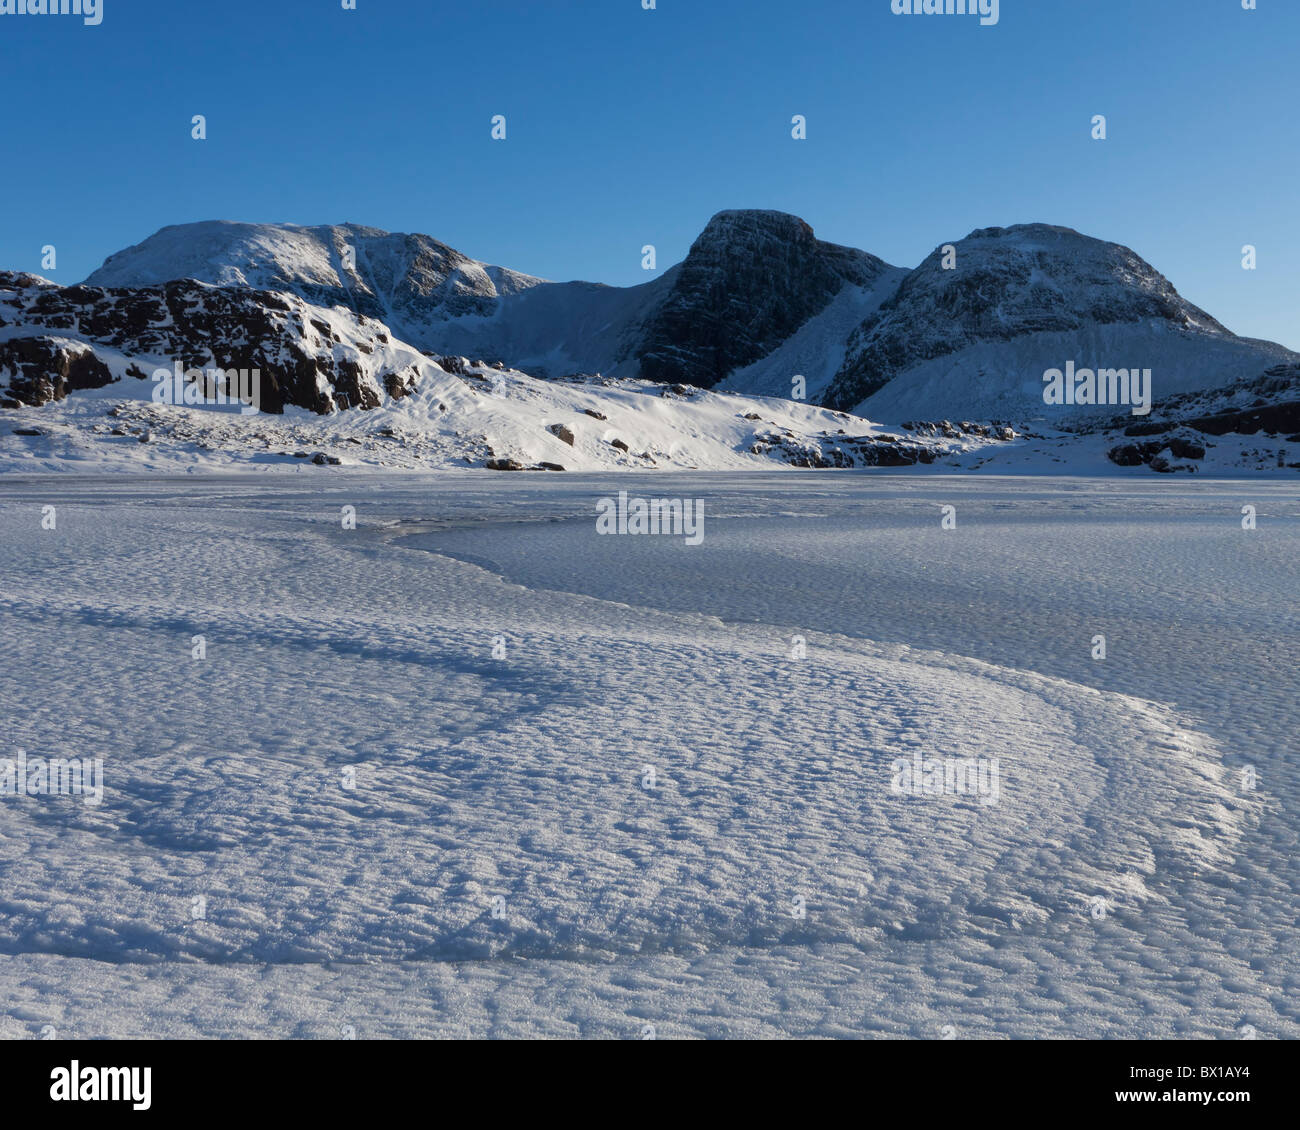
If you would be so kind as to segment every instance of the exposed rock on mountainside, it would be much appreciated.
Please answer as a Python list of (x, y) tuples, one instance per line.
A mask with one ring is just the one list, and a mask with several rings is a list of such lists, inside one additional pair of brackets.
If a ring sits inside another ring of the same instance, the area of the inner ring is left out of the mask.
[(636, 347), (641, 375), (648, 379), (680, 382), (711, 388), (734, 370), (766, 356), (821, 310), (848, 284), (870, 286), (890, 266), (868, 253), (816, 240), (812, 228), (800, 219), (780, 212), (728, 211), (715, 216), (691, 248), (666, 299), (650, 318)]
[(1291, 442), (1300, 441), (1300, 365), (1282, 365), (1272, 368), (1256, 379), (1238, 382), (1224, 388), (1169, 398), (1150, 419), (1125, 426), (1125, 435), (1140, 436), (1160, 435), (1179, 427), (1187, 427), (1206, 435), (1254, 435), (1260, 433), (1285, 436)]
[(885, 433), (869, 436), (854, 436), (826, 433), (814, 436), (796, 437), (790, 434), (770, 431), (757, 435), (751, 451), (757, 454), (766, 454), (797, 467), (821, 469), (842, 469), (862, 467), (901, 467), (932, 464), (944, 453), (936, 448)]
[[(1204, 445), (1186, 435), (1175, 435), (1162, 440), (1118, 445), (1108, 452), (1108, 458), (1118, 466), (1131, 467), (1146, 465), (1159, 472), (1165, 473), (1176, 470), (1196, 470), (1192, 463), (1205, 459), (1206, 449)], [(1174, 462), (1182, 459), (1182, 464)]]
[(65, 397), (69, 392), (102, 387), (114, 379), (110, 369), (96, 357), (91, 347), (48, 336), (34, 336), (0, 341), (0, 373), (9, 372), (8, 388), (0, 395), (0, 406), (13, 408), (22, 404), (39, 405)]
[[(347, 407), (376, 408), (385, 394), (402, 396), (416, 376), (419, 353), (406, 347), (395, 348), (384, 324), (362, 316), (330, 314), (289, 293), (213, 287), (189, 279), (135, 289), (107, 289), (82, 285), (63, 289), (31, 275), (0, 272), (0, 324), (7, 340), (0, 341), (0, 384), (8, 383), (7, 398), (30, 405), (58, 399), (75, 389), (101, 387), (114, 379), (103, 359), (96, 359), (89, 342), (127, 357), (153, 359), (163, 365), (181, 364), (182, 368), (257, 369), (260, 373), (260, 409), (278, 414), (291, 404), (319, 413)], [(138, 363), (130, 376), (150, 377)]]

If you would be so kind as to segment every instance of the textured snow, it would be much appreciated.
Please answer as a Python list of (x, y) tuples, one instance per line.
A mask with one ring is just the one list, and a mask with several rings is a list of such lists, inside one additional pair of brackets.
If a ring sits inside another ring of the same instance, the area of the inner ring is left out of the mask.
[[(326, 479), (7, 476), (0, 481), (0, 692), (10, 752), (103, 756), (108, 794), (99, 808), (72, 798), (0, 798), (0, 1036), (234, 1036), (568, 1035), (573, 1036), (876, 1036), (1164, 1036), (1299, 1036), (1297, 953), (1296, 593), (1300, 508), (1285, 484), (800, 475), (363, 476), (339, 470)], [(705, 500), (705, 540), (595, 536), (594, 501), (619, 490)], [(910, 754), (999, 758), (1001, 802), (892, 795), (889, 763)], [(1258, 506), (1259, 530), (1241, 530), (1242, 504)], [(957, 506), (958, 529), (940, 530), (942, 504)], [(1089, 657), (1097, 632), (1108, 635), (1108, 659)], [(57, 530), (39, 528), (44, 505), (57, 506)], [(342, 506), (357, 507), (358, 529), (340, 528)], [(207, 637), (207, 659), (189, 658), (193, 635)], [(1258, 789), (1241, 788), (1243, 767), (1257, 769)]]

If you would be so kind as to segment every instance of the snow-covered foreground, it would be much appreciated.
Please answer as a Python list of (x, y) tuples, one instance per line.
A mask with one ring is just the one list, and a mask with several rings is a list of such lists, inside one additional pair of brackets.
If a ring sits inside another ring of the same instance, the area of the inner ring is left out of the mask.
[[(323, 478), (52, 476), (0, 479), (0, 756), (103, 758), (105, 799), (0, 795), (0, 1036), (339, 1036), (586, 1036), (912, 1036), (1300, 1036), (1297, 805), (1299, 500), (1287, 483), (915, 478), (838, 474), (488, 476), (474, 472), (398, 477), (333, 473)], [(704, 500), (704, 539), (596, 535), (595, 500), (618, 493)], [(896, 759), (997, 759), (998, 797), (901, 795), (891, 789)], [(1258, 530), (1241, 529), (1244, 504), (1258, 508)], [(941, 530), (941, 506), (955, 506), (957, 529)]]

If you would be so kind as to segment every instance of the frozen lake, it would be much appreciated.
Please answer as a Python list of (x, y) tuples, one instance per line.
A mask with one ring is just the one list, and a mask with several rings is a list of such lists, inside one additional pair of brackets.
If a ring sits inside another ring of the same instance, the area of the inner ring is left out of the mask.
[[(1287, 483), (806, 474), (518, 475), (426, 476), (7, 478), (0, 480), (0, 704), (8, 724), (0, 756), (103, 758), (104, 803), (67, 796), (0, 796), (0, 1036), (97, 1036), (570, 1035), (589, 1036), (940, 1036), (1296, 1037), (1300, 658), (1300, 499)], [(619, 492), (703, 502), (704, 538), (597, 535), (596, 502)], [(997, 762), (1000, 796), (902, 795), (891, 786), (898, 760)]]

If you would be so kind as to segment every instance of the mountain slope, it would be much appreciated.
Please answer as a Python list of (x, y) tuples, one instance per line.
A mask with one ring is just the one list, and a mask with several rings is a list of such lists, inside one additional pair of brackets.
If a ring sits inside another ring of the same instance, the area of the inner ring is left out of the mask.
[(945, 413), (984, 416), (1053, 416), (1042, 400), (1043, 373), (1071, 360), (1084, 367), (1151, 368), (1156, 397), (1240, 380), (1295, 356), (1281, 346), (1236, 337), (1209, 315), (1182, 298), (1167, 279), (1127, 247), (1092, 239), (1067, 228), (1034, 224), (978, 230), (955, 245), (955, 268), (945, 269), (943, 248), (934, 251), (850, 337), (845, 362), (824, 396), (828, 406), (872, 412), (884, 418), (930, 415), (937, 404)]
[(339, 305), (387, 324), (395, 334), (423, 350), (512, 362), (544, 375), (613, 370), (618, 358), (631, 352), (625, 328), (636, 325), (673, 281), (667, 274), (639, 288), (615, 288), (587, 282), (555, 283), (475, 260), (426, 235), (394, 233), (352, 224), (309, 227), (212, 221), (164, 228), (140, 244), (113, 255), (85, 281), (88, 286), (138, 288), (188, 278), (223, 288), (240, 287), (292, 293), (320, 307)]

